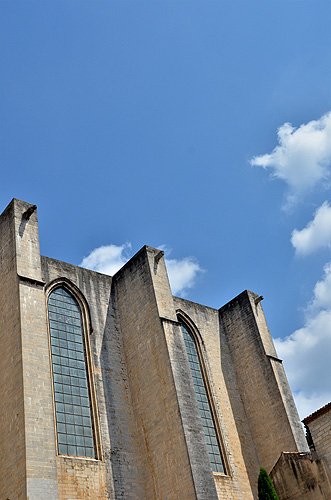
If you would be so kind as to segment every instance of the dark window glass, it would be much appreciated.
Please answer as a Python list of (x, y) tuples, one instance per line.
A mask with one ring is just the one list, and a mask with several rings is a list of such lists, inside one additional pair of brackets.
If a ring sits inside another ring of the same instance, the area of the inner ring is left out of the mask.
[(206, 440), (207, 448), (213, 472), (220, 472), (224, 473), (224, 466), (215, 426), (214, 419), (209, 400), (203, 376), (197, 349), (194, 338), (192, 334), (183, 322), (181, 325), (190, 366), (194, 385)]
[[(52, 359), (56, 419), (58, 443), (58, 450), (60, 454), (67, 454), (75, 456), (83, 456), (95, 458), (95, 452), (93, 440), (90, 397), (88, 391), (87, 370), (84, 352), (84, 343), (81, 316), (78, 304), (71, 294), (63, 288), (57, 288), (50, 295), (48, 303), (50, 326), (50, 332)], [(87, 417), (83, 426), (82, 416)], [(89, 437), (82, 440), (84, 435)], [(71, 333), (75, 330), (75, 336)]]

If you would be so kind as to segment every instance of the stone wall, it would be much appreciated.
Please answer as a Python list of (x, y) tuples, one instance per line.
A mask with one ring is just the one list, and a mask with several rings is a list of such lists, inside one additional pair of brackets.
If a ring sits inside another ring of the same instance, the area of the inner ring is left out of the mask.
[[(66, 481), (66, 469), (70, 470), (71, 483), (77, 485), (76, 497), (63, 494), (63, 498), (96, 498), (105, 491), (106, 498), (115, 499), (142, 500), (146, 498), (145, 494), (136, 427), (133, 412), (122, 337), (119, 328), (115, 299), (111, 277), (48, 258), (42, 257), (43, 270), (45, 281), (49, 283), (61, 277), (65, 278), (78, 288), (86, 299), (89, 308), (90, 320), (90, 337), (93, 381), (96, 389), (97, 405), (101, 445), (101, 460), (99, 467), (87, 460), (84, 469), (87, 475), (89, 466), (92, 477), (98, 471), (98, 477), (104, 480), (93, 482), (94, 487), (100, 486), (98, 492), (89, 488), (90, 497), (82, 497), (79, 493), (80, 489), (85, 487), (90, 483), (88, 477), (82, 482), (84, 476), (81, 472), (81, 458), (68, 458), (64, 463), (60, 456), (58, 461), (61, 472), (61, 480)], [(66, 492), (71, 484), (67, 482), (67, 488), (61, 487), (60, 491)]]
[(22, 358), (23, 370), (24, 404), (26, 459), (27, 491), (27, 497), (36, 500), (44, 499), (46, 493), (49, 500), (58, 500), (56, 455), (52, 387), (50, 375), (50, 367), (49, 346), (44, 291), (44, 283), (42, 275), (40, 257), (38, 224), (36, 207), (30, 205), (26, 203), (15, 200), (16, 265), (19, 278), (19, 292)]
[[(234, 367), (229, 351), (226, 337), (220, 325), (219, 311), (199, 304), (175, 297), (174, 301), (176, 309), (191, 320), (199, 332), (200, 345), (209, 384), (223, 443), (223, 451), (226, 468), (226, 474), (214, 474), (215, 481), (219, 498), (233, 499), (242, 498), (248, 499), (257, 498), (257, 476), (258, 464), (253, 442), (247, 426), (247, 421), (237, 384)], [(188, 374), (182, 373), (184, 381)], [(185, 366), (186, 371), (190, 368)]]
[(323, 463), (319, 460), (312, 460), (311, 453), (282, 453), (278, 461), (273, 469), (269, 474), (275, 487), (279, 500), (331, 500), (331, 489)]
[(1, 350), (0, 363), (0, 488), (0, 498), (15, 500), (26, 498), (25, 441), (24, 414), (22, 350), (20, 319), (19, 286), (16, 268), (16, 238), (14, 226), (15, 201), (12, 201), (0, 218), (0, 271), (1, 275), (0, 284), (0, 346)]
[[(270, 470), (282, 450), (305, 450), (305, 441), (282, 366), (276, 355), (260, 303), (255, 303), (257, 295), (246, 291), (219, 311), (172, 296), (162, 251), (149, 247), (142, 248), (113, 278), (46, 257), (40, 257), (36, 206), (14, 199), (0, 218), (0, 346), (2, 354), (0, 358), (0, 498), (14, 500), (82, 500), (252, 500), (257, 498), (257, 477), (260, 464)], [(78, 298), (84, 311), (86, 345), (97, 448), (97, 459), (57, 456), (51, 365), (47, 319), (47, 295), (54, 283), (64, 283)], [(212, 472), (183, 337), (177, 313), (193, 325), (198, 339), (198, 348), (216, 421), (220, 431), (226, 474)]]
[(317, 458), (323, 461), (328, 474), (329, 481), (331, 482), (331, 403), (329, 403), (306, 418), (303, 421), (310, 432), (313, 442), (315, 454)]
[(245, 291), (220, 309), (221, 322), (226, 336), (235, 370), (238, 387), (245, 410), (250, 431), (255, 447), (259, 465), (270, 471), (274, 465), (282, 451), (308, 451), (307, 444), (288, 383), (281, 362), (278, 358), (266, 323), (262, 307), (257, 295), (249, 291)]
[[(180, 415), (163, 327), (160, 319), (159, 310), (171, 312), (167, 306), (164, 289), (162, 300), (157, 304), (151, 273), (158, 272), (154, 267), (154, 250), (145, 247), (129, 261), (114, 278), (121, 332), (122, 333), (132, 400), (139, 440), (141, 462), (143, 467), (146, 489), (146, 499), (152, 500), (181, 499), (194, 500), (196, 496)], [(158, 281), (167, 285), (167, 281), (159, 277)]]

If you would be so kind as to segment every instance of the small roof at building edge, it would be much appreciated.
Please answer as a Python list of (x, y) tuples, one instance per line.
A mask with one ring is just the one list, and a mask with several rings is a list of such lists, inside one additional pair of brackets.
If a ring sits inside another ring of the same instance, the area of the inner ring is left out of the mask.
[(320, 416), (330, 411), (331, 409), (331, 402), (327, 404), (314, 412), (302, 420), (303, 424), (307, 424), (311, 422)]

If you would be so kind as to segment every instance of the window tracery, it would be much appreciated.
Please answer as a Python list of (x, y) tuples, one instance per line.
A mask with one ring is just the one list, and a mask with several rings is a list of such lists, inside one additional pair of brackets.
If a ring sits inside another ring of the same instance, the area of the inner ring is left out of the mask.
[(51, 290), (48, 301), (48, 312), (54, 393), (58, 451), (59, 454), (96, 458), (96, 452), (93, 431), (93, 424), (91, 402), (84, 336), (82, 316), (78, 303), (71, 293), (63, 285)]
[(209, 398), (207, 387), (200, 359), (195, 339), (193, 334), (190, 329), (183, 321), (179, 320), (180, 322), (191, 371), (193, 382), (201, 417), (210, 461), (213, 472), (225, 473), (224, 463), (221, 451), (220, 441), (215, 422), (215, 417), (211, 402)]

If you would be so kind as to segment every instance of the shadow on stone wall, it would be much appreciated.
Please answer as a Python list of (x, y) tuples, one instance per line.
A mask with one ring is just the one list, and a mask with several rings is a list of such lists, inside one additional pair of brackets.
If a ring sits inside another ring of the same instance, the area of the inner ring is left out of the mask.
[(322, 460), (313, 460), (310, 452), (304, 453), (299, 453), (283, 452), (271, 472), (270, 477), (275, 487), (279, 500), (331, 500), (331, 491), (330, 486)]
[(129, 500), (139, 498), (144, 498), (142, 474), (138, 467), (141, 462), (139, 455), (139, 450), (136, 440), (137, 432), (131, 402), (131, 398), (123, 345), (116, 308), (116, 296), (114, 285), (112, 285), (101, 349), (100, 357), (105, 399), (105, 409), (110, 439), (110, 454), (104, 460), (110, 460), (116, 500), (122, 499)]

